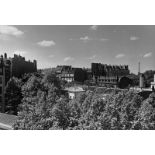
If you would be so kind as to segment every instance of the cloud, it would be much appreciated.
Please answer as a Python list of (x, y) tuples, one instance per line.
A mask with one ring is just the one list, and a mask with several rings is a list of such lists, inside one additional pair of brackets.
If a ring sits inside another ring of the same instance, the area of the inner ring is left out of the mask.
[(20, 55), (22, 56), (28, 53), (25, 51), (20, 51), (16, 50), (18, 51), (14, 51), (13, 54)]
[(143, 58), (147, 58), (152, 56), (152, 52), (150, 52), (145, 54), (144, 53)]
[(125, 54), (119, 53), (121, 54), (118, 54), (114, 57), (117, 58), (121, 58), (125, 57)]
[(70, 57), (65, 57), (64, 59), (65, 63), (67, 61), (73, 61), (74, 59), (75, 58), (68, 56)]
[(54, 41), (50, 40), (51, 41), (44, 40), (37, 43), (37, 44), (42, 47), (48, 47), (56, 45), (56, 43)]
[(131, 35), (130, 40), (135, 41), (133, 40), (138, 40), (139, 38), (140, 37), (132, 36)]
[(88, 40), (93, 40), (87, 36), (83, 37), (82, 37), (79, 39), (85, 42), (90, 41)]
[(0, 40), (5, 40), (3, 41), (9, 40), (9, 36), (8, 35), (0, 34)]
[(92, 60), (96, 58), (96, 55), (94, 55), (90, 57), (87, 59)]
[(98, 26), (97, 25), (93, 25), (89, 28), (92, 30), (97, 30), (98, 28)]
[(80, 39), (76, 38), (70, 38), (69, 40), (71, 41), (78, 40), (76, 41), (80, 40), (84, 42), (93, 41), (99, 41), (104, 42), (110, 40), (106, 38), (91, 38), (87, 36), (83, 36), (85, 37), (80, 37)]
[(13, 26), (9, 26), (5, 25), (7, 26), (3, 25), (0, 25), (0, 34), (5, 35), (9, 35), (18, 37), (19, 36), (23, 35), (25, 33), (21, 31), (20, 30)]
[(103, 42), (110, 40), (106, 38), (100, 38), (102, 39), (98, 39)]
[(51, 54), (51, 55), (48, 56), (51, 58), (53, 58), (55, 56)]

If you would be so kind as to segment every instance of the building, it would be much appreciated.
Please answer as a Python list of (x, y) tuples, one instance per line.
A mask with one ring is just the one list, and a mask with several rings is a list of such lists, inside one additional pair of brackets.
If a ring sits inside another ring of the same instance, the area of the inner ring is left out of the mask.
[(92, 77), (93, 81), (98, 84), (101, 85), (111, 85), (109, 84), (114, 85), (118, 85), (119, 82), (121, 78), (126, 76), (129, 75), (130, 72), (127, 65), (110, 65), (98, 63), (92, 63), (91, 65)]
[(75, 87), (70, 87), (65, 89), (65, 91), (69, 92), (68, 93), (69, 99), (74, 99), (75, 98), (81, 93), (85, 92), (85, 91), (82, 87), (74, 86)]
[(37, 62), (35, 59), (33, 62), (29, 61), (26, 61), (24, 57), (15, 54), (13, 58), (8, 58), (6, 52), (3, 57), (3, 54), (0, 58), (0, 110), (1, 112), (5, 112), (5, 88), (7, 84), (7, 83), (13, 75), (14, 76), (20, 78), (23, 74), (28, 73), (36, 72), (37, 70)]
[(139, 86), (140, 88), (144, 88), (145, 87), (144, 76), (142, 73), (139, 73)]
[(67, 66), (63, 65), (65, 66), (57, 66), (55, 72), (56, 70), (56, 74), (59, 79), (69, 82), (73, 82), (74, 80), (74, 74), (73, 70), (71, 66)]
[(71, 66), (68, 66), (64, 65), (62, 66), (58, 66), (52, 70), (56, 73), (56, 74), (59, 79), (69, 82), (75, 82), (73, 81), (80, 82), (84, 82), (87, 78), (87, 74), (86, 70), (85, 70), (81, 68), (75, 68)]
[(86, 76), (86, 80), (87, 80), (91, 81), (92, 79), (92, 73), (91, 68), (83, 68), (84, 72), (85, 70)]
[(12, 76), (14, 76), (20, 78), (26, 73), (32, 73), (37, 71), (37, 61), (35, 60), (33, 60), (33, 62), (29, 60), (30, 61), (26, 61), (25, 59), (26, 58), (19, 55), (14, 54), (14, 56), (15, 57), (11, 58), (12, 64)]
[(154, 81), (152, 82), (151, 83), (151, 88), (154, 92), (155, 88), (155, 74), (154, 75)]
[(5, 112), (5, 88), (7, 83), (12, 75), (12, 66), (11, 59), (9, 58), (7, 58), (7, 54), (5, 53), (3, 58), (3, 54), (0, 58), (0, 110), (1, 112)]

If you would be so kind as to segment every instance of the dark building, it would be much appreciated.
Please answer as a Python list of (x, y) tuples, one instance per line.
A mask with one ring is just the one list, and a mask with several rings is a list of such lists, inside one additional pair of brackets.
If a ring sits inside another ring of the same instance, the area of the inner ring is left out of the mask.
[(100, 85), (108, 84), (117, 85), (122, 77), (129, 75), (130, 72), (127, 65), (110, 65), (98, 63), (92, 63), (91, 65), (92, 77), (94, 82)]
[(55, 72), (57, 77), (62, 80), (69, 82), (73, 82), (74, 80), (74, 73), (71, 66), (67, 66), (63, 65), (64, 66), (58, 66), (55, 68), (54, 69)]
[(84, 72), (85, 70), (86, 78), (84, 79), (91, 81), (92, 79), (92, 73), (91, 68), (83, 68)]
[(12, 76), (14, 76), (20, 78), (23, 74), (28, 73), (36, 72), (37, 70), (37, 62), (35, 59), (32, 63), (32, 61), (27, 61), (24, 59), (26, 58), (19, 55), (16, 55), (16, 53), (12, 59), (11, 57), (12, 63)]
[(12, 58), (7, 58), (7, 54), (5, 53), (3, 58), (3, 54), (0, 58), (0, 111), (3, 112), (5, 111), (5, 88), (9, 79), (13, 76), (20, 78), (23, 74), (28, 73), (36, 72), (37, 70), (37, 62), (35, 59), (33, 62), (29, 61), (26, 61), (25, 58), (19, 55), (14, 55), (14, 57)]
[(0, 111), (3, 112), (5, 111), (5, 88), (7, 83), (12, 75), (12, 72), (11, 67), (12, 69), (11, 65), (12, 67), (11, 63), (11, 59), (9, 58), (7, 58), (7, 54), (5, 53), (3, 58), (3, 54), (0, 58)]

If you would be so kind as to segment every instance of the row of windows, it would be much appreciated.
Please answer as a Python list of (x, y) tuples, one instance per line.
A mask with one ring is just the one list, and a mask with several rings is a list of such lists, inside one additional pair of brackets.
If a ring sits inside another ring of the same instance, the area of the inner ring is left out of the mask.
[(102, 82), (117, 82), (117, 80), (115, 79), (100, 79), (97, 81)]
[(71, 82), (75, 79), (71, 78), (61, 78), (61, 79), (66, 81)]
[(65, 77), (74, 77), (74, 74), (63, 74), (60, 76)]
[(116, 76), (109, 76), (111, 77), (105, 76), (101, 76), (97, 77), (97, 79), (102, 80), (117, 80), (119, 78)]
[(0, 94), (2, 94), (2, 87), (0, 87)]
[(2, 84), (2, 77), (0, 77), (0, 84)]

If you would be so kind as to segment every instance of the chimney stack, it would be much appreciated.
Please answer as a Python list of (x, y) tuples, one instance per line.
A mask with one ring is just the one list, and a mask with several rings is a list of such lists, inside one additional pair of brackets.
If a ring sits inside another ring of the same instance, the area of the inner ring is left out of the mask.
[(138, 76), (140, 73), (140, 61), (138, 64)]
[(139, 74), (139, 87), (142, 88), (144, 87), (144, 75), (143, 74)]

